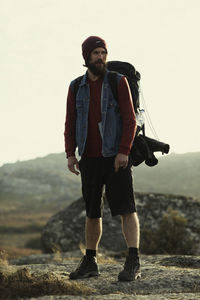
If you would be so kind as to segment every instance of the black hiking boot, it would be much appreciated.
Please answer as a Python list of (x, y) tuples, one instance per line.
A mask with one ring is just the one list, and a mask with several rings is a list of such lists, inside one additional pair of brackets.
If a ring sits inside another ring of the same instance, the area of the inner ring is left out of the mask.
[(98, 276), (100, 274), (98, 270), (97, 261), (96, 257), (94, 256), (86, 256), (85, 254), (81, 260), (79, 265), (76, 270), (70, 273), (69, 278), (72, 279), (79, 279), (86, 278), (94, 276)]
[(141, 277), (140, 264), (139, 258), (135, 256), (129, 256), (125, 258), (127, 259), (126, 260), (124, 266), (124, 270), (119, 273), (118, 278), (119, 281), (132, 281), (137, 279)]

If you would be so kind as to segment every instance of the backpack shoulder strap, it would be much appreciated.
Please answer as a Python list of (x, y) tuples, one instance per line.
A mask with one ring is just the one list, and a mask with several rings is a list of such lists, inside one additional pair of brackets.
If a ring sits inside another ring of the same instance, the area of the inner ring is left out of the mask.
[(120, 74), (114, 71), (109, 71), (108, 74), (108, 82), (110, 86), (114, 99), (118, 102), (118, 85), (119, 81), (123, 75)]
[(75, 99), (79, 88), (79, 86), (80, 84), (84, 75), (83, 75), (81, 76), (80, 76), (72, 81), (71, 84), (72, 89), (74, 93)]

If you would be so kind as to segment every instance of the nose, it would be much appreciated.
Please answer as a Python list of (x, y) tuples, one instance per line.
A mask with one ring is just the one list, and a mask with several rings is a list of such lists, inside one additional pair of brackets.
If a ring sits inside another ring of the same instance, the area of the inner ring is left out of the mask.
[(102, 61), (104, 56), (103, 53), (99, 52), (98, 55), (98, 59), (102, 59)]

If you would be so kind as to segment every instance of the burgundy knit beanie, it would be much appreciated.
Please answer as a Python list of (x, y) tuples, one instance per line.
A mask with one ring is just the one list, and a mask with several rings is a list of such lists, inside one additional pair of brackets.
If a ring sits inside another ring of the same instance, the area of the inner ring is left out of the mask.
[(97, 36), (89, 36), (82, 44), (82, 54), (85, 61), (86, 63), (88, 59), (91, 52), (96, 48), (101, 47), (105, 49), (107, 53), (107, 46), (105, 40)]

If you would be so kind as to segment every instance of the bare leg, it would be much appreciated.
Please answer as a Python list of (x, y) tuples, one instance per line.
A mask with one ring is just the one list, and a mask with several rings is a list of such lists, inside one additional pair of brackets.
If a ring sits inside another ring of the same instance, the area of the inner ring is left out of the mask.
[[(102, 231), (102, 219), (100, 218), (90, 218), (86, 217), (85, 228), (86, 249), (91, 250), (96, 250), (98, 249), (98, 245), (101, 237)], [(99, 274), (96, 255), (90, 255), (86, 253), (87, 254), (82, 257), (81, 261), (75, 271), (74, 271), (69, 274), (69, 278), (71, 279), (75, 279), (88, 278), (92, 276), (98, 276)]]
[(122, 225), (122, 229), (127, 245), (127, 247), (130, 247), (139, 248), (140, 230), (139, 222), (138, 218), (137, 213), (129, 213), (131, 214), (126, 214), (121, 216)]
[(86, 250), (87, 249), (97, 250), (98, 249), (98, 245), (102, 234), (102, 218), (90, 218), (86, 217), (85, 230)]

